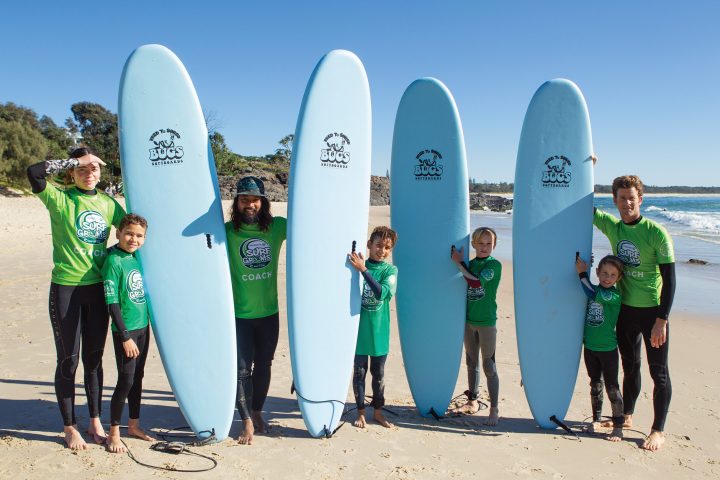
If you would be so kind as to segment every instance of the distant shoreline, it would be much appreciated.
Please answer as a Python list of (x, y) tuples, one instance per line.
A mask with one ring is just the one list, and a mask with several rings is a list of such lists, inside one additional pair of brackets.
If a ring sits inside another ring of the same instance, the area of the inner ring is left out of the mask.
[[(720, 198), (720, 193), (645, 193), (643, 197), (705, 197)], [(514, 195), (513, 193), (486, 193), (486, 195), (492, 195), (500, 197), (509, 199), (513, 199)], [(594, 197), (612, 197), (612, 193), (594, 193)]]

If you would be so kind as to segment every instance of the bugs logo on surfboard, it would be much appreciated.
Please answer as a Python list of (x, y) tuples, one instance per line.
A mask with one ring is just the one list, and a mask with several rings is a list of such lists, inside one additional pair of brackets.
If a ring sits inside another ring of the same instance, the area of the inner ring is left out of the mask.
[(571, 170), (570, 172), (571, 163), (569, 159), (562, 155), (556, 155), (548, 158), (544, 163), (548, 170), (543, 171), (542, 179), (543, 187), (562, 188), (568, 188), (571, 181)]
[(177, 131), (170, 129), (159, 129), (150, 136), (149, 140), (154, 145), (149, 150), (149, 158), (154, 166), (178, 164), (183, 163), (182, 157), (184, 156), (184, 151), (182, 145), (176, 145), (176, 141), (180, 140), (181, 136)]
[(349, 150), (350, 142), (349, 138), (343, 133), (334, 132), (327, 135), (324, 139), (327, 148), (322, 148), (320, 158), (322, 166), (333, 168), (348, 168), (347, 164), (350, 162), (350, 154)]
[(101, 214), (96, 211), (88, 210), (80, 213), (76, 218), (75, 224), (77, 237), (84, 243), (97, 245), (105, 242), (108, 238), (109, 228)]
[(434, 149), (427, 149), (420, 152), (416, 155), (416, 159), (419, 163), (414, 166), (414, 173), (416, 180), (441, 180), (443, 172), (442, 156), (441, 153)]
[(128, 274), (126, 278), (126, 286), (129, 299), (136, 304), (141, 304), (145, 303), (145, 295), (143, 282), (141, 274), (137, 269), (133, 269)]
[(265, 267), (271, 262), (272, 258), (271, 247), (264, 239), (251, 238), (244, 241), (239, 248), (239, 253), (243, 263), (247, 267), (253, 269), (260, 269)]

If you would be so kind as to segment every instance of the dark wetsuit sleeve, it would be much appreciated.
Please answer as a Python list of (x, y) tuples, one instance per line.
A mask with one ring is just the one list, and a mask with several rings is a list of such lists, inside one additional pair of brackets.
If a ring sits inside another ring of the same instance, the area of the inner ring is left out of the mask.
[(362, 275), (371, 291), (372, 291), (376, 298), (381, 298), (382, 292), (382, 287), (377, 281), (370, 273), (369, 270), (362, 271)]
[(39, 193), (45, 190), (46, 184), (46, 178), (48, 175), (55, 174), (67, 169), (79, 165), (79, 160), (72, 158), (74, 159), (56, 160), (50, 160), (37, 163), (32, 165), (27, 168), (27, 175), (32, 188), (33, 193)]
[(594, 300), (596, 296), (596, 292), (595, 288), (590, 281), (587, 272), (583, 272), (579, 274), (580, 281), (584, 292), (589, 299)]
[(660, 264), (659, 267), (663, 283), (660, 298), (660, 304), (658, 308), (658, 317), (667, 320), (673, 303), (676, 285), (675, 263), (670, 263), (666, 264)]
[(113, 323), (116, 327), (122, 338), (124, 342), (131, 338), (129, 333), (124, 323), (122, 316), (120, 305), (117, 303), (115, 303), (108, 305), (108, 306)]

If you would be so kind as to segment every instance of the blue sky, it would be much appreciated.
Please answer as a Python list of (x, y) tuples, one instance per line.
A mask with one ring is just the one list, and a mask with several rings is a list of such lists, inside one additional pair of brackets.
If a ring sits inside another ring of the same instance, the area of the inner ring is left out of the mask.
[(720, 185), (720, 156), (712, 138), (720, 138), (720, 2), (714, 1), (507, 1), (297, 1), (293, 2), (253, 1), (218, 2), (207, 1), (37, 2), (30, 0), (3, 5), (0, 39), (0, 102), (11, 101), (50, 116), (60, 125), (71, 114), (69, 105), (80, 100), (100, 103), (116, 113), (118, 84), (125, 60), (135, 47), (148, 43), (161, 43), (177, 53), (192, 77), (205, 112), (213, 112), (233, 152), (258, 156), (274, 151), (280, 138), (293, 132), (307, 79), (322, 54), (339, 47), (353, 51), (362, 59), (369, 77), (373, 104), (373, 174), (384, 175), (389, 166), (394, 116), (404, 89), (418, 77), (433, 76), (443, 81), (455, 95), (465, 131), (470, 176), (479, 181), (513, 181), (517, 145), (525, 111), (534, 92), (545, 80), (563, 76), (577, 83), (585, 95), (590, 111), (595, 149), (599, 158), (595, 183), (610, 183), (615, 176), (635, 172), (649, 185)]

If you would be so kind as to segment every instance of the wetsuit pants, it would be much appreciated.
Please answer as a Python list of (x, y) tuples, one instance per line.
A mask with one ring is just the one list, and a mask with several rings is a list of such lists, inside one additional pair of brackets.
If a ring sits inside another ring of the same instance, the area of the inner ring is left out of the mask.
[(591, 402), (593, 417), (593, 422), (597, 422), (601, 421), (603, 398), (603, 381), (609, 399), (611, 403), (611, 407), (613, 423), (614, 427), (622, 427), (623, 423), (623, 402), (620, 392), (618, 380), (619, 364), (617, 347), (610, 351), (597, 351), (584, 348), (584, 360), (590, 380), (591, 394)]
[(120, 425), (122, 413), (126, 398), (128, 402), (130, 419), (138, 419), (140, 415), (140, 410), (142, 387), (142, 382), (144, 375), (144, 368), (148, 353), (150, 341), (150, 328), (147, 327), (129, 331), (129, 335), (136, 345), (140, 353), (137, 358), (128, 358), (125, 354), (122, 337), (119, 333), (113, 331), (113, 340), (118, 376), (117, 384), (111, 400), (111, 426)]
[(271, 376), (271, 367), (278, 341), (279, 333), (279, 313), (268, 316), (254, 319), (236, 318), (237, 367), (238, 371), (236, 403), (241, 419), (245, 420), (250, 418), (252, 411), (261, 411), (267, 397)]
[(499, 394), (499, 379), (496, 366), (495, 357), (497, 330), (496, 326), (475, 326), (466, 322), (465, 327), (464, 341), (469, 389), (468, 400), (477, 400), (479, 395), (480, 377), (480, 365), (479, 360), (482, 356), (482, 366), (488, 385), (488, 392), (490, 397), (491, 407), (497, 407)]
[(359, 355), (355, 355), (354, 359), (353, 382), (353, 389), (357, 407), (360, 411), (365, 408), (365, 382), (368, 369), (368, 358), (370, 359), (369, 363), (372, 380), (371, 388), (373, 393), (372, 397), (371, 406), (376, 409), (382, 408), (385, 404), (384, 391), (385, 386), (384, 379), (384, 366), (388, 355), (377, 356)]
[(101, 412), (101, 393), (103, 381), (102, 358), (109, 322), (102, 283), (83, 286), (67, 286), (51, 283), (49, 295), (49, 313), (56, 347), (57, 363), (55, 374), (55, 389), (58, 403), (65, 427), (76, 424), (75, 409), (75, 375), (80, 356), (84, 369), (84, 382), (90, 418), (99, 417)]
[(618, 319), (617, 328), (617, 336), (624, 374), (623, 385), (624, 413), (629, 416), (634, 413), (635, 404), (641, 389), (641, 348), (644, 340), (647, 359), (651, 376), (654, 382), (653, 398), (654, 414), (653, 430), (663, 431), (672, 394), (672, 390), (668, 366), (668, 358), (670, 334), (670, 327), (668, 322), (666, 341), (659, 349), (651, 346), (651, 331), (657, 317), (657, 307), (640, 308), (622, 305)]

